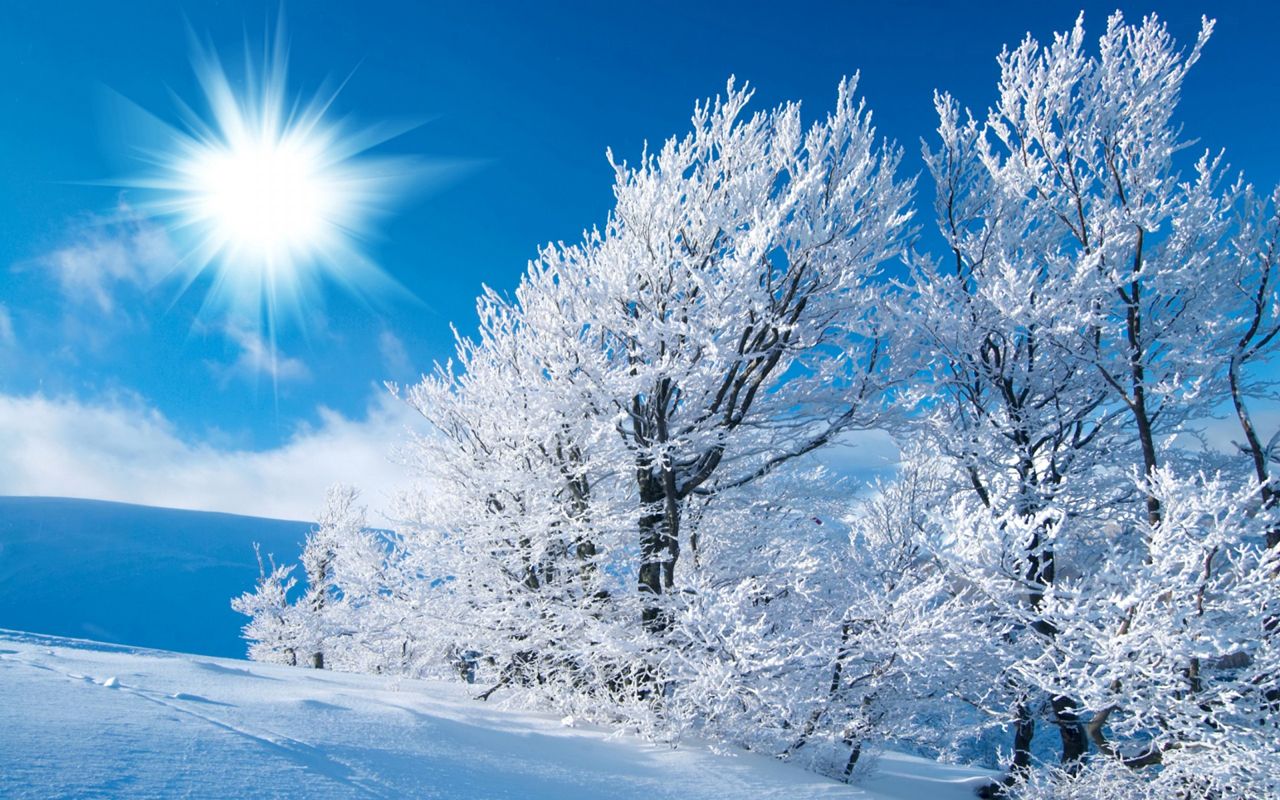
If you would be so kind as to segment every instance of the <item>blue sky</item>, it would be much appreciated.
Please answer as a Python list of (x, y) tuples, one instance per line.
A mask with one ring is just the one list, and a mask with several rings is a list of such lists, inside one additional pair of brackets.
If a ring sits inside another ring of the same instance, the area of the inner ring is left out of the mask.
[(119, 127), (109, 98), (116, 92), (167, 121), (176, 119), (176, 99), (199, 101), (187, 30), (207, 38), (231, 65), (273, 24), (280, 6), (273, 2), (120, 2), (7, 3), (0, 13), (0, 315), (0, 493), (80, 495), (285, 516), (300, 516), (320, 498), (319, 487), (337, 478), (381, 486), (397, 475), (381, 455), (410, 417), (378, 389), (383, 380), (407, 381), (451, 353), (450, 322), (470, 331), (478, 287), (512, 288), (540, 242), (572, 239), (606, 217), (612, 196), (605, 147), (633, 159), (644, 145), (684, 131), (694, 101), (720, 91), (731, 73), (756, 85), (758, 106), (799, 98), (814, 115), (829, 108), (840, 76), (856, 71), (882, 133), (906, 145), (905, 170), (919, 171), (918, 140), (933, 131), (932, 90), (941, 87), (978, 110), (994, 99), (997, 53), (1029, 31), (1042, 40), (1069, 26), (1083, 6), (1087, 30), (1096, 36), (1117, 4), (1132, 18), (1155, 9), (1184, 43), (1192, 41), (1202, 12), (1218, 17), (1217, 33), (1185, 86), (1181, 115), (1189, 135), (1227, 151), (1230, 162), (1263, 187), (1280, 181), (1275, 145), (1280, 106), (1274, 43), (1280, 12), (1272, 3), (801, 3), (780, 10), (777, 3), (285, 3), (292, 90), (304, 93), (350, 76), (332, 111), (361, 122), (408, 121), (421, 124), (374, 152), (416, 155), (444, 169), (393, 206), (365, 247), (413, 295), (368, 304), (330, 286), (300, 324), (280, 330), (275, 380), (257, 335), (212, 316), (197, 318), (202, 286), (179, 297), (171, 283), (153, 284), (177, 246), (160, 223), (136, 216), (136, 194), (101, 182), (130, 173), (128, 130)]

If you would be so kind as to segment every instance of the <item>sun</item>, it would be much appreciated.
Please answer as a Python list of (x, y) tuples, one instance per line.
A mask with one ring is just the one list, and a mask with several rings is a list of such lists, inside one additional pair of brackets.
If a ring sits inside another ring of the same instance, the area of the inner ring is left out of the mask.
[(329, 229), (343, 224), (339, 200), (342, 190), (326, 175), (321, 158), (323, 154), (313, 143), (279, 135), (277, 131), (261, 131), (251, 138), (228, 147), (211, 148), (180, 167), (190, 178), (191, 221), (203, 226), (223, 248), (236, 254), (236, 261), (267, 266), (309, 261), (321, 256), (316, 247), (332, 233)]
[(322, 287), (329, 283), (366, 298), (400, 286), (368, 257), (364, 246), (373, 224), (415, 178), (415, 159), (371, 155), (369, 151), (402, 132), (385, 126), (355, 129), (347, 121), (331, 117), (337, 90), (305, 99), (288, 91), (288, 47), (279, 24), (271, 47), (264, 47), (259, 63), (246, 56), (244, 73), (234, 84), (212, 47), (195, 45), (193, 59), (203, 102), (180, 104), (180, 122), (164, 125), (163, 145), (141, 153), (148, 169), (121, 183), (142, 192), (141, 209), (150, 216), (165, 220), (183, 255), (175, 270), (185, 291), (207, 276), (205, 307), (238, 318), (238, 325), (254, 319), (272, 333), (284, 320), (304, 321), (311, 307), (321, 301)]

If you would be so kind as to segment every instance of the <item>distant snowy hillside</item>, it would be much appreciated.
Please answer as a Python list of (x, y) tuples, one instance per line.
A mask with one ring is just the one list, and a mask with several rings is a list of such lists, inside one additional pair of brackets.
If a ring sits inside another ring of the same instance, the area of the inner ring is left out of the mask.
[(869, 800), (968, 800), (983, 776), (975, 771), (889, 753), (880, 758), (880, 771), (858, 789), (751, 753), (716, 754), (694, 743), (674, 750), (542, 715), (502, 710), (499, 705), (469, 699), (466, 685), (380, 678), (126, 648), (0, 630), (0, 782), (5, 798), (158, 797), (463, 798), (696, 800), (842, 798)]
[(246, 619), (229, 609), (230, 598), (254, 586), (257, 570), (252, 543), (261, 542), (263, 554), (274, 553), (279, 562), (296, 560), (310, 523), (62, 498), (0, 497), (0, 627), (195, 653), (235, 657), (246, 653), (239, 631)]

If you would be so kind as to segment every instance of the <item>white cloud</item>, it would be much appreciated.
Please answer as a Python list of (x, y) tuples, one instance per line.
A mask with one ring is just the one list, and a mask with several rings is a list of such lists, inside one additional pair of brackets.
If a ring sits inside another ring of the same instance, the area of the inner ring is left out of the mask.
[(264, 339), (259, 332), (230, 325), (224, 328), (224, 332), (238, 347), (240, 352), (236, 360), (229, 365), (211, 364), (211, 368), (225, 386), (232, 377), (243, 377), (251, 380), (261, 375), (271, 376), (274, 382), (308, 380), (311, 376), (310, 370), (304, 362), (296, 358), (286, 356)]
[(66, 245), (36, 259), (34, 263), (50, 271), (66, 297), (73, 302), (94, 305), (106, 315), (116, 310), (116, 294), (123, 287), (146, 289), (158, 282), (175, 264), (177, 260), (173, 246), (164, 228), (139, 215), (129, 206), (121, 203), (114, 216), (106, 219), (94, 218), (77, 230)]
[(263, 451), (225, 449), (183, 438), (170, 421), (145, 403), (122, 401), (85, 402), (36, 396), (0, 396), (0, 494), (65, 496), (292, 519), (313, 519), (328, 486), (339, 481), (360, 488), (372, 512), (385, 511), (395, 490), (410, 483), (405, 468), (390, 461), (392, 448), (405, 440), (404, 430), (419, 418), (404, 404), (379, 390), (362, 420), (350, 419), (322, 407), (320, 425), (299, 431), (283, 446)]
[(901, 452), (893, 437), (883, 430), (858, 430), (845, 433), (832, 442), (831, 446), (818, 451), (814, 455), (814, 459), (832, 472), (851, 481), (851, 490), (862, 491), (868, 483), (878, 478), (891, 476), (897, 471), (901, 458)]

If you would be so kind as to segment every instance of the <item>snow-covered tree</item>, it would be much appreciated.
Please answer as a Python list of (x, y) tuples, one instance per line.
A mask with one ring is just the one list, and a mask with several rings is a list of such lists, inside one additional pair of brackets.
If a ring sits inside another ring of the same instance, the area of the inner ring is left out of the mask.
[(676, 572), (683, 548), (691, 544), (681, 522), (692, 497), (739, 487), (828, 442), (847, 429), (875, 424), (881, 411), (889, 359), (885, 331), (875, 312), (884, 285), (877, 277), (881, 266), (900, 252), (907, 229), (911, 183), (894, 177), (901, 151), (879, 143), (864, 105), (855, 99), (856, 78), (840, 83), (835, 112), (805, 128), (794, 102), (744, 117), (751, 92), (730, 82), (726, 96), (696, 107), (691, 134), (668, 140), (656, 154), (645, 153), (636, 165), (614, 161), (616, 205), (605, 227), (577, 246), (548, 248), (532, 271), (552, 273), (567, 295), (557, 327), (585, 330), (604, 357), (589, 374), (596, 413), (604, 414), (626, 443), (635, 479), (640, 552), (638, 584), (649, 600), (643, 616), (652, 630), (659, 631), (667, 624), (661, 596), (678, 590)]
[(618, 570), (608, 567), (620, 539), (616, 526), (616, 435), (605, 428), (575, 384), (576, 365), (592, 353), (573, 330), (535, 330), (527, 323), (526, 308), (536, 303), (557, 303), (555, 283), (537, 284), (533, 275), (517, 294), (523, 307), (488, 292), (478, 301), (479, 331), (475, 339), (458, 338), (456, 364), (443, 365), (404, 394), (430, 424), (430, 430), (413, 441), (404, 453), (426, 488), (407, 496), (401, 506), (400, 544), (395, 570), (409, 578), (394, 588), (394, 597), (419, 615), (410, 635), (425, 658), (452, 663), (474, 678), (478, 660), (492, 667), (494, 684), (540, 686), (550, 693), (569, 690), (596, 667), (585, 664), (573, 631), (588, 635), (594, 626), (609, 625), (618, 601)]
[(1276, 549), (1265, 547), (1265, 536), (1275, 523), (1271, 513), (1259, 513), (1259, 486), (1198, 475), (1179, 477), (1164, 467), (1145, 479), (1161, 506), (1161, 518), (1154, 523), (1140, 514), (1132, 527), (1115, 527), (1090, 572), (1059, 580), (1046, 597), (1044, 613), (1057, 628), (1051, 654), (1017, 665), (1025, 679), (1049, 691), (1069, 692), (1079, 699), (1087, 732), (1098, 753), (1081, 775), (1050, 773), (1030, 780), (1055, 785), (1054, 795), (1113, 797), (1265, 797), (1280, 791), (1280, 731), (1270, 698), (1278, 684), (1277, 638), (1265, 630), (1280, 603)]
[[(849, 81), (841, 85), (836, 112), (805, 131), (794, 103), (741, 119), (750, 92), (730, 86), (726, 98), (696, 108), (691, 135), (673, 140), (635, 167), (615, 163), (617, 205), (605, 228), (578, 245), (547, 247), (509, 303), (491, 294), (482, 300), (480, 340), (460, 343), (463, 378), (439, 373), (410, 394), (441, 435), (423, 444), (427, 471), (465, 467), (489, 479), (469, 482), (484, 492), (448, 512), (432, 511), (439, 540), (479, 557), (523, 558), (524, 566), (503, 563), (498, 571), (520, 576), (527, 593), (542, 588), (544, 559), (560, 559), (602, 547), (605, 538), (638, 524), (639, 562), (629, 565), (647, 599), (642, 616), (652, 631), (670, 622), (657, 597), (672, 591), (681, 548), (697, 548), (697, 537), (680, 526), (691, 500), (747, 485), (853, 426), (870, 423), (881, 409), (885, 343), (875, 320), (873, 282), (878, 266), (902, 246), (910, 187), (893, 178), (899, 153), (879, 145)], [(614, 484), (586, 498), (592, 464)], [(460, 570), (448, 590), (472, 580)], [(596, 531), (585, 537), (573, 529), (588, 522)], [(635, 475), (632, 487), (616, 485), (618, 476)], [(479, 585), (491, 592), (500, 582), (485, 578)]]
[[(1190, 146), (1174, 118), (1183, 82), (1212, 33), (1213, 23), (1206, 19), (1190, 50), (1180, 50), (1163, 23), (1153, 15), (1131, 25), (1118, 13), (1109, 18), (1095, 57), (1087, 53), (1082, 19), (1046, 48), (1031, 38), (1001, 56), (1000, 98), (985, 126), (994, 145), (981, 156), (995, 181), (1019, 202), (1019, 213), (1040, 232), (1041, 241), (1029, 253), (1029, 267), (1063, 275), (1092, 314), (1091, 324), (1057, 331), (1052, 340), (1063, 359), (1080, 359), (1102, 379), (1118, 406), (1126, 411), (1144, 473), (1160, 467), (1169, 435), (1209, 416), (1222, 399), (1220, 367), (1212, 341), (1231, 320), (1218, 277), (1228, 265), (1231, 196), (1222, 189), (1222, 158), (1206, 153), (1192, 165), (1190, 178), (1183, 176), (1180, 154)], [(1160, 515), (1153, 494), (1145, 499), (1153, 522)]]
[[(955, 490), (972, 493), (983, 513), (1035, 522), (1025, 540), (1002, 532), (999, 551), (989, 554), (1025, 582), (1023, 601), (1034, 610), (1057, 574), (1064, 529), (1050, 520), (1064, 518), (1063, 508), (1078, 516), (1099, 499), (1094, 473), (1099, 453), (1115, 458), (1115, 415), (1106, 403), (1106, 388), (1088, 363), (1063, 353), (1053, 342), (1091, 328), (1092, 308), (1088, 297), (1075, 290), (1073, 273), (1046, 262), (1045, 254), (1055, 252), (1057, 239), (1020, 194), (1003, 185), (1000, 173), (993, 171), (989, 129), (971, 117), (963, 119), (954, 99), (942, 94), (934, 99), (940, 117), (938, 148), (925, 147), (924, 159), (936, 186), (935, 214), (950, 252), (940, 259), (919, 258), (913, 271), (913, 294), (901, 315), (900, 326), (916, 338), (916, 357), (921, 366), (916, 393), (920, 410), (908, 423), (953, 461), (964, 478)], [(1052, 697), (1053, 717), (1062, 739), (1064, 761), (1077, 761), (1088, 747), (1070, 695)], [(1035, 722), (1030, 699), (1014, 687), (1011, 713), (1015, 728), (1013, 767), (1021, 771), (1029, 767)], [(1052, 629), (1042, 620), (1031, 635), (1052, 638)]]
[(356, 505), (360, 493), (352, 487), (336, 485), (328, 489), (325, 505), (315, 529), (308, 535), (300, 559), (306, 578), (306, 589), (299, 601), (301, 618), (306, 622), (306, 657), (308, 667), (325, 669), (325, 650), (327, 642), (338, 635), (344, 625), (342, 618), (349, 600), (345, 593), (356, 588), (356, 582), (341, 574), (342, 568), (361, 552), (360, 544), (367, 544), (366, 514), (363, 508)]
[[(1265, 355), (1273, 337), (1267, 213), (1242, 184), (1223, 188), (1221, 157), (1200, 157), (1188, 181), (1179, 172), (1185, 142), (1173, 116), (1183, 81), (1213, 28), (1207, 20), (1191, 50), (1182, 52), (1154, 16), (1135, 26), (1111, 16), (1095, 57), (1086, 52), (1082, 22), (1044, 47), (1030, 37), (1001, 56), (1000, 99), (983, 123), (961, 114), (950, 96), (938, 97), (940, 145), (924, 152), (937, 187), (936, 216), (951, 253), (937, 260), (919, 259), (914, 273), (916, 294), (904, 323), (919, 338), (920, 412), (908, 427), (926, 433), (963, 472), (969, 498), (957, 497), (940, 523), (954, 538), (947, 554), (955, 579), (971, 581), (992, 614), (1015, 623), (1015, 641), (997, 671), (1016, 696), (1011, 781), (1030, 778), (1036, 693), (1045, 692), (1063, 744), (1064, 774), (1073, 774), (1109, 716), (1087, 713), (1073, 680), (1043, 681), (1030, 666), (1062, 657), (1061, 635), (1075, 620), (1052, 606), (1059, 582), (1098, 574), (1125, 560), (1107, 549), (1107, 534), (1161, 525), (1165, 494), (1129, 475), (1154, 476), (1171, 464), (1184, 473), (1199, 456), (1179, 449), (1175, 434), (1188, 432), (1230, 397), (1246, 362)], [(1202, 656), (1164, 641), (1169, 680), (1202, 670)], [(1087, 581), (1076, 585), (1104, 599), (1109, 588)], [(1245, 206), (1246, 221), (1233, 223), (1233, 208)], [(1136, 551), (1142, 539), (1123, 538)], [(1152, 588), (1158, 598), (1174, 588)]]
[[(295, 565), (277, 566), (271, 560), (269, 572), (258, 553), (260, 576), (256, 589), (232, 601), (233, 609), (250, 617), (243, 634), (251, 642), (250, 657), (320, 669), (337, 666), (354, 667), (353, 654), (360, 650), (354, 644), (369, 633), (360, 629), (371, 620), (367, 614), (356, 620), (356, 611), (381, 600), (381, 590), (374, 575), (380, 573), (387, 554), (386, 546), (366, 526), (365, 508), (356, 505), (359, 495), (355, 489), (338, 485), (330, 488), (317, 525), (307, 536), (300, 559), (306, 581), (302, 594), (296, 598), (288, 597), (297, 582), (291, 574)], [(326, 652), (337, 656), (326, 659)]]
[(298, 665), (298, 628), (296, 610), (290, 603), (288, 595), (296, 584), (296, 579), (290, 576), (296, 565), (276, 565), (272, 556), (264, 563), (260, 549), (254, 544), (259, 567), (259, 576), (254, 590), (231, 600), (232, 609), (251, 618), (243, 629), (244, 638), (250, 642), (249, 655), (253, 660), (294, 665)]
[[(1238, 186), (1233, 189), (1238, 198), (1235, 231), (1231, 241), (1231, 270), (1224, 275), (1228, 290), (1226, 311), (1233, 323), (1225, 327), (1227, 345), (1218, 352), (1226, 361), (1226, 372), (1231, 401), (1242, 435), (1241, 449), (1248, 459), (1260, 488), (1262, 504), (1270, 509), (1280, 497), (1280, 490), (1273, 481), (1272, 468), (1280, 431), (1276, 431), (1264, 441), (1265, 432), (1259, 432), (1249, 408), (1250, 400), (1269, 392), (1273, 382), (1263, 379), (1259, 367), (1267, 363), (1280, 345), (1280, 186), (1268, 197), (1258, 197), (1251, 186)], [(1280, 527), (1267, 532), (1267, 544), (1272, 547), (1280, 546)]]
[(953, 489), (949, 465), (921, 449), (908, 449), (893, 480), (874, 482), (868, 496), (847, 513), (848, 540), (835, 563), (827, 564), (813, 582), (828, 589), (828, 615), (813, 620), (808, 648), (824, 656), (818, 691), (791, 700), (791, 738), (783, 755), (794, 759), (816, 739), (829, 749), (835, 744), (840, 761), (831, 770), (847, 779), (876, 744), (896, 740), (942, 749), (951, 744), (949, 729), (938, 729), (938, 721), (958, 710), (960, 699), (985, 689), (971, 680), (990, 659), (982, 644), (990, 639), (996, 627), (967, 596), (967, 587), (953, 583), (949, 574), (938, 566), (935, 551), (940, 544), (933, 513)]
[[(1014, 734), (996, 794), (1104, 798), (1269, 796), (1277, 791), (1278, 508), (1271, 469), (1275, 440), (1256, 430), (1248, 405), (1270, 389), (1263, 368), (1280, 340), (1277, 195), (1262, 197), (1211, 154), (1191, 162), (1174, 115), (1184, 79), (1213, 29), (1207, 20), (1192, 47), (1181, 51), (1154, 16), (1132, 25), (1116, 14), (1091, 54), (1080, 23), (1045, 47), (1030, 38), (1000, 56), (999, 102), (980, 120), (940, 93), (938, 138), (923, 148), (945, 250), (908, 256), (906, 273), (884, 268), (907, 249), (913, 182), (897, 180), (899, 149), (878, 141), (851, 79), (840, 84), (834, 112), (804, 126), (797, 103), (747, 113), (751, 92), (730, 82), (725, 96), (696, 106), (691, 131), (631, 164), (613, 158), (615, 207), (602, 228), (542, 249), (511, 295), (485, 289), (475, 336), (457, 336), (456, 358), (400, 392), (430, 425), (403, 450), (419, 486), (402, 497), (387, 533), (370, 532), (352, 491), (336, 490), (304, 550), (305, 594), (290, 603), (291, 568), (263, 568), (258, 590), (237, 599), (256, 658), (410, 675), (460, 676), (513, 698), (673, 741), (688, 731), (779, 755), (848, 778), (880, 741), (948, 751), (981, 736)], [(811, 457), (852, 430), (888, 427), (905, 453), (898, 473), (861, 499)], [(1243, 457), (1217, 458), (1186, 445), (1197, 424), (1230, 407), (1241, 425)], [(1061, 757), (1046, 765), (1033, 737), (1045, 718), (1061, 740)]]

